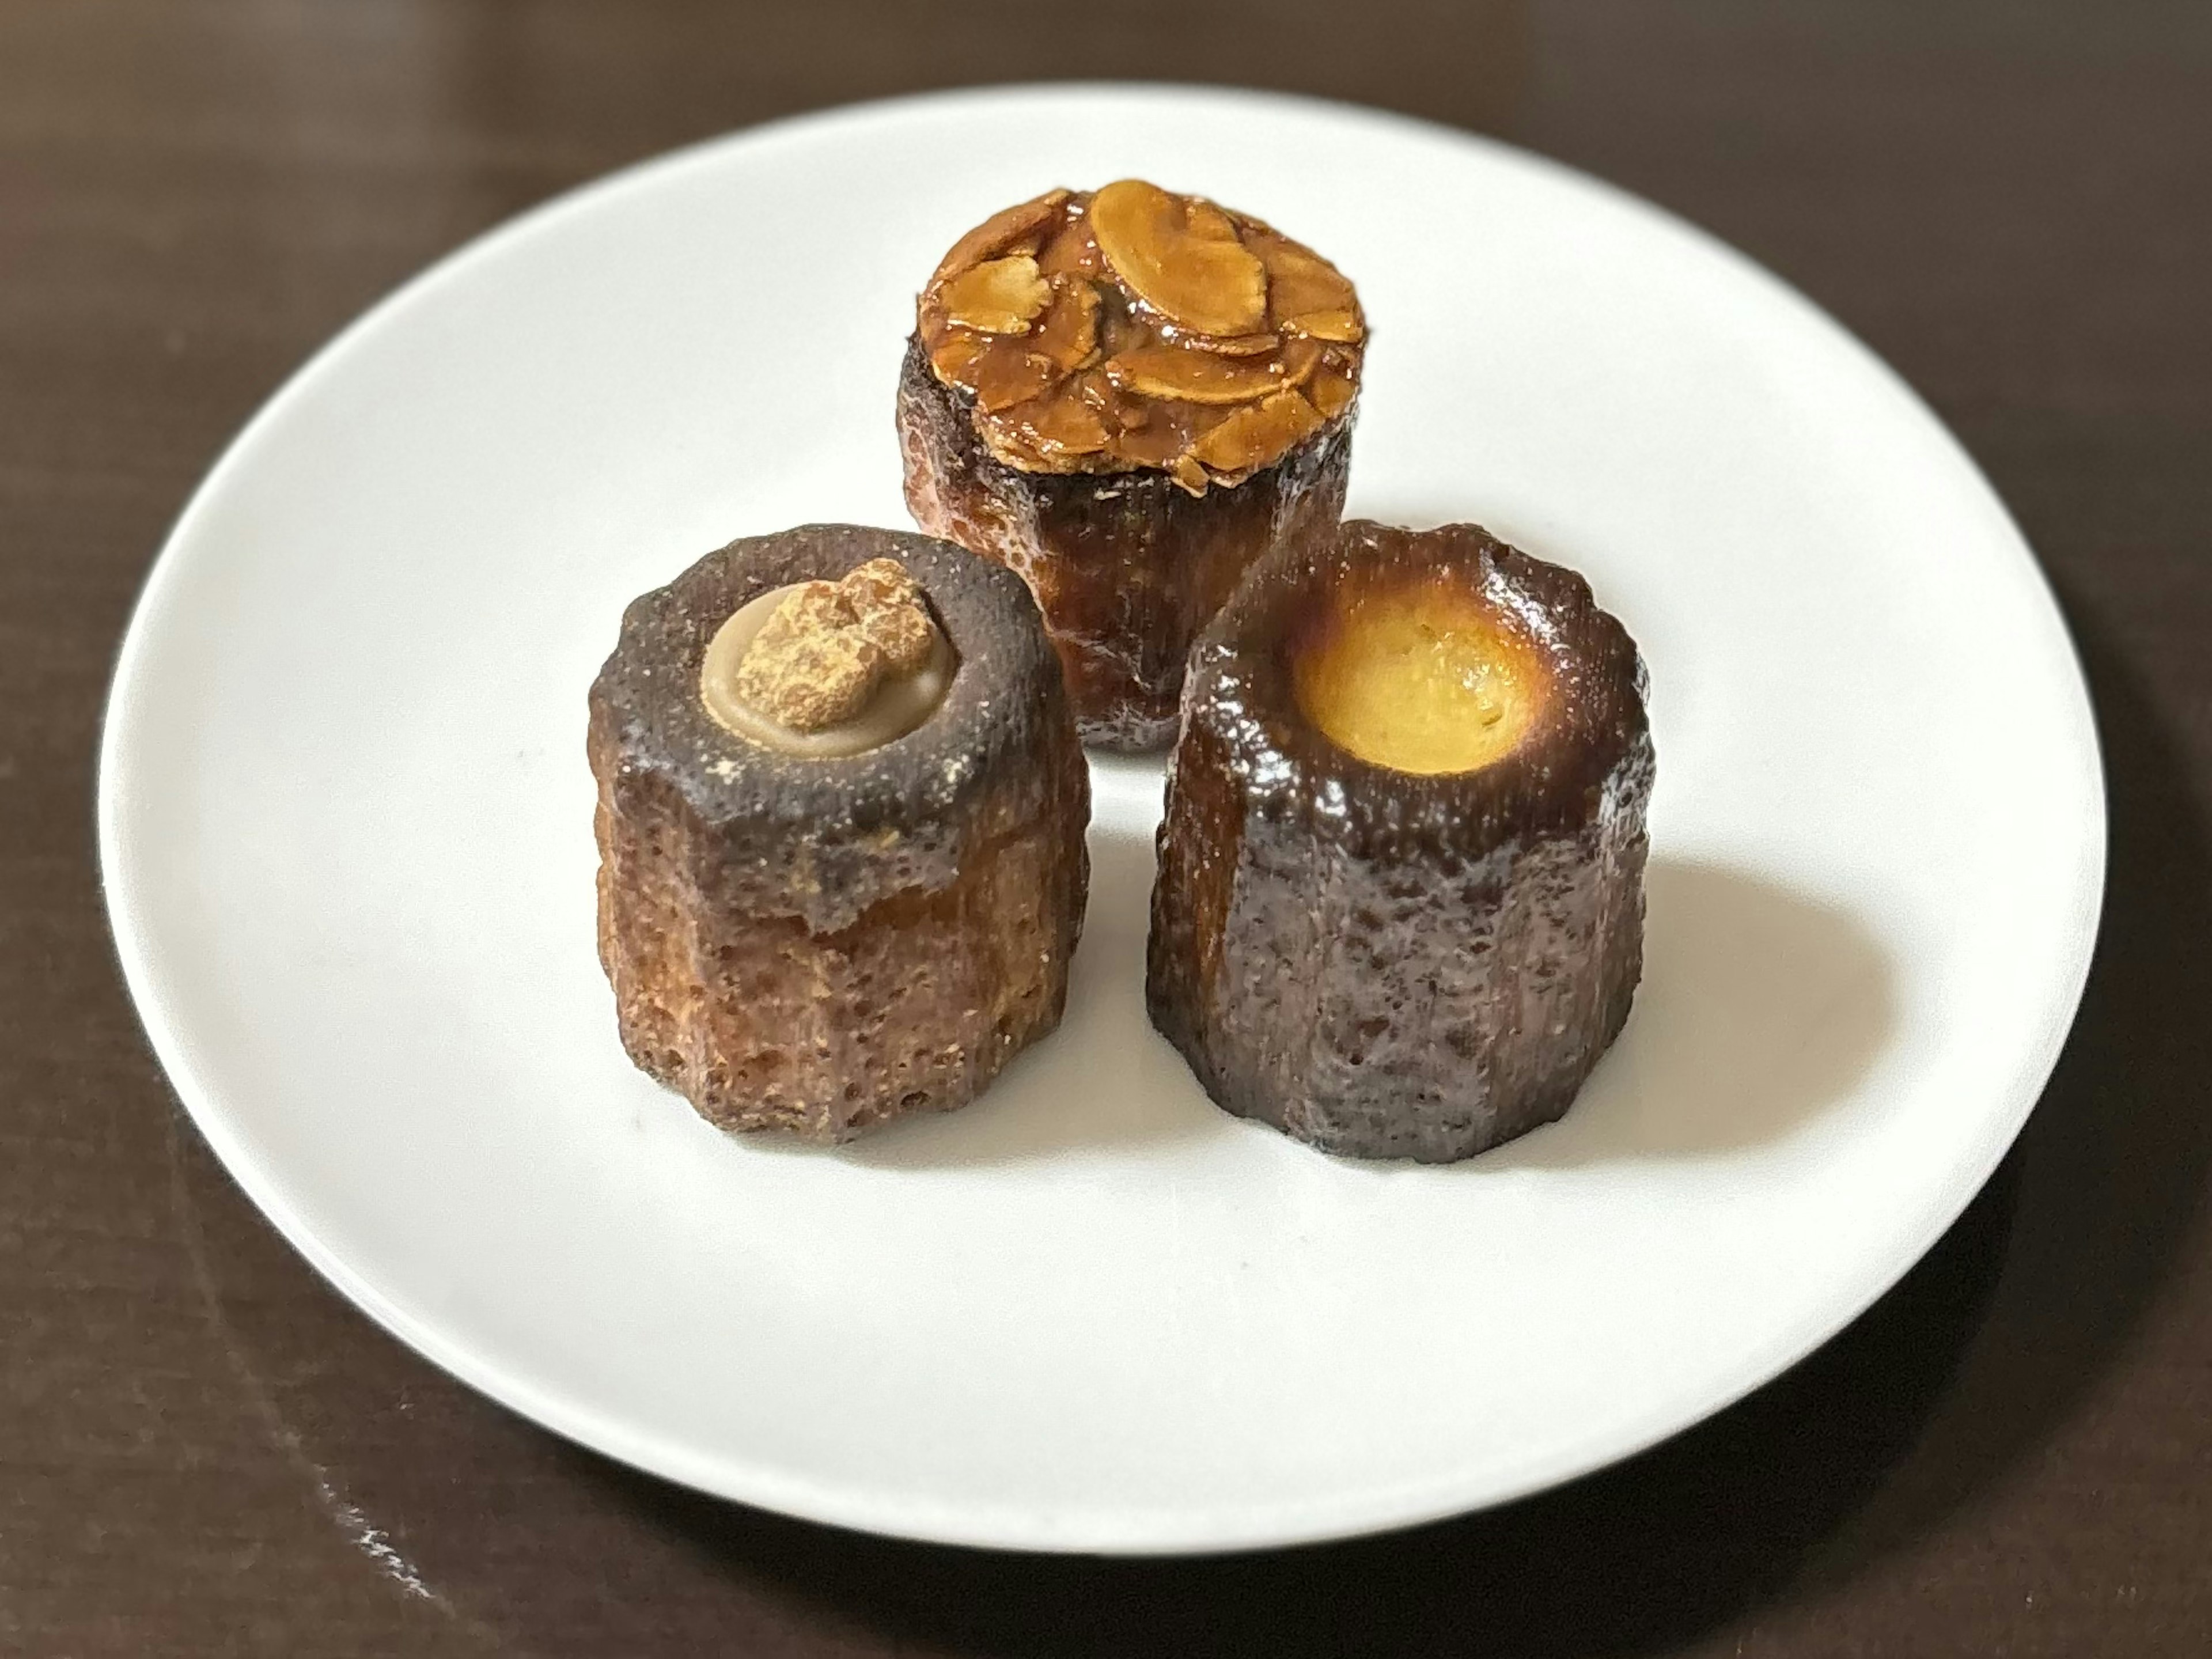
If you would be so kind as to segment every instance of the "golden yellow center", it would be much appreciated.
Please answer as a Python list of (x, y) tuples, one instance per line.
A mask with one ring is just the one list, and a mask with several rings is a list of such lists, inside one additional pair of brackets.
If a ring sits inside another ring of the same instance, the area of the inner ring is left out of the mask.
[(1293, 665), (1294, 694), (1305, 716), (1339, 747), (1367, 762), (1413, 775), (1465, 773), (1488, 765), (1511, 751), (1531, 726), (1541, 705), (1546, 678), (1536, 653), (1476, 596), (1452, 584), (1437, 581), (1347, 599), (1326, 629), (1297, 655)]

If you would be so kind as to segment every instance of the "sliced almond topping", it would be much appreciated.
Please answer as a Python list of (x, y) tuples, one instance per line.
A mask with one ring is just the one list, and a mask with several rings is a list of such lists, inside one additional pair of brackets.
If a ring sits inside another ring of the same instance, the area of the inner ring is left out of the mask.
[(1237, 232), (1234, 222), (1216, 205), (1202, 198), (1189, 199), (1187, 210), (1187, 228), (1193, 236), (1211, 240), (1237, 240)]
[(945, 283), (937, 298), (950, 322), (982, 332), (1004, 335), (1023, 333), (1051, 299), (1053, 291), (1040, 273), (1035, 258), (1027, 254), (1018, 254), (978, 264)]
[(1035, 351), (1024, 349), (1027, 343), (1004, 339), (995, 343), (971, 368), (967, 383), (974, 392), (980, 407), (987, 412), (997, 412), (1043, 394), (1062, 375), (1057, 363)]
[(1239, 474), (1271, 460), (1299, 442), (1322, 424), (1322, 416), (1311, 404), (1296, 392), (1285, 392), (1252, 406), (1236, 410), (1195, 441), (1185, 457), (1194, 459), (1216, 474)]
[(1112, 409), (1119, 400), (1115, 388), (1101, 370), (1091, 369), (1080, 373), (1070, 385), (1073, 394), (1094, 410), (1103, 412)]
[(1051, 280), (1054, 298), (1031, 343), (1031, 349), (1049, 359), (1064, 372), (1073, 373), (1090, 358), (1097, 347), (1097, 321), (1101, 302), (1095, 287), (1080, 277), (1060, 276)]
[(1142, 347), (1108, 361), (1105, 372), (1124, 390), (1146, 397), (1204, 404), (1244, 403), (1302, 383), (1311, 373), (1318, 354), (1307, 355), (1295, 370), (1286, 352), (1282, 359), (1265, 361), (1229, 359), (1174, 346)]
[(1060, 228), (1049, 234), (1037, 256), (1040, 270), (1048, 276), (1065, 276), (1096, 278), (1106, 274), (1104, 263), (1085, 213), (1070, 219), (1064, 219)]
[(1308, 338), (1335, 343), (1353, 343), (1364, 339), (1364, 328), (1357, 314), (1349, 309), (1335, 309), (1286, 317), (1281, 325), (1285, 331)]
[(1281, 351), (1282, 384), (1285, 388), (1303, 386), (1314, 373), (1318, 364), (1325, 359), (1328, 348), (1319, 342), (1294, 338), (1286, 343)]
[(967, 384), (977, 362), (991, 344), (990, 336), (981, 337), (965, 331), (947, 330), (931, 354), (932, 366), (939, 378), (949, 383)]
[(1263, 263), (1268, 279), (1270, 312), (1278, 319), (1322, 312), (1352, 309), (1355, 303), (1352, 284), (1331, 265), (1277, 234), (1255, 233), (1252, 240), (1253, 250)]
[(1356, 391), (1355, 382), (1349, 374), (1324, 363), (1315, 374), (1305, 392), (1325, 420), (1335, 420), (1353, 400)]
[(1006, 411), (999, 419), (1016, 429), (1016, 434), (1045, 453), (1073, 455), (1094, 453), (1108, 446), (1110, 433), (1098, 412), (1079, 398), (1052, 398), (1036, 400)]
[(1089, 218), (1102, 253), (1120, 280), (1147, 306), (1187, 327), (1211, 335), (1232, 336), (1256, 331), (1267, 313), (1267, 270), (1233, 235), (1224, 240), (1194, 233), (1177, 199), (1144, 180), (1124, 179), (1101, 188), (1091, 203)]
[(1281, 337), (1272, 332), (1224, 337), (1187, 333), (1180, 343), (1193, 348), (1221, 356), (1237, 357), (1267, 355), (1278, 349), (1281, 343)]
[(1365, 324), (1351, 283), (1318, 254), (1247, 215), (1127, 179), (1086, 197), (1055, 192), (1009, 210), (963, 239), (918, 305), (918, 330), (938, 380), (975, 395), (974, 428), (991, 454), (1018, 470), (1070, 473), (1158, 468), (1192, 491), (1233, 483), (1273, 462), (1322, 422), (1348, 418), (1358, 396)]
[[(1060, 188), (998, 213), (962, 237), (946, 254), (930, 279), (932, 289), (984, 260), (1005, 254), (1028, 238), (1038, 237), (1060, 213), (1072, 193)], [(1035, 243), (1021, 251), (1035, 253)]]
[(1188, 434), (1178, 424), (1156, 419), (1138, 428), (1121, 432), (1115, 445), (1116, 453), (1138, 465), (1171, 470), (1187, 446)]

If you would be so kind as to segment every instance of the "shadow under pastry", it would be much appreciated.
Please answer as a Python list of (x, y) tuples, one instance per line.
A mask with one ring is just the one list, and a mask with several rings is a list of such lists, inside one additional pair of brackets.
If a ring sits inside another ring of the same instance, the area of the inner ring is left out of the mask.
[(1655, 855), (1647, 865), (1644, 974), (1630, 1021), (1565, 1117), (1479, 1160), (1484, 1168), (1565, 1168), (1620, 1158), (1697, 1158), (1757, 1146), (1784, 1139), (1852, 1092), (1887, 1047), (1900, 1018), (1895, 968), (1880, 940), (1850, 911), (1736, 867)]

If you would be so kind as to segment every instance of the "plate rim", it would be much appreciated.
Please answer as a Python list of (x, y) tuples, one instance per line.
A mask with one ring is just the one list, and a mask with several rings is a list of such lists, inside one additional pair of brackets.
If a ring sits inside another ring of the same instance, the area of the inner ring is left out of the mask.
[[(184, 501), (143, 578), (115, 653), (100, 717), (95, 779), (97, 874), (121, 975), (148, 1041), (175, 1096), (234, 1184), (318, 1274), (374, 1323), (467, 1387), (574, 1444), (706, 1494), (818, 1522), (919, 1541), (1000, 1549), (1143, 1557), (1212, 1554), (1324, 1542), (1401, 1529), (1511, 1503), (1625, 1461), (1721, 1413), (1785, 1372), (1856, 1322), (1926, 1255), (1985, 1184), (2038, 1104), (2075, 1019), (2095, 955), (2109, 861), (2109, 799), (2095, 707), (2076, 642), (2047, 573), (2010, 510), (1956, 434), (1900, 374), (1832, 313), (1751, 256), (1660, 203), (1534, 150), (1437, 121), (1340, 100), (1192, 81), (1085, 81), (975, 84), (839, 104), (734, 129), (636, 161), (559, 192), (464, 240), (377, 298), (291, 369), (228, 441)], [(1079, 1518), (1046, 1517), (1001, 1501), (952, 1504), (908, 1495), (878, 1498), (837, 1482), (817, 1486), (769, 1468), (739, 1464), (580, 1404), (496, 1365), (400, 1304), (308, 1227), (229, 1125), (221, 1100), (195, 1064), (195, 1044), (163, 988), (130, 854), (134, 797), (125, 756), (147, 652), (201, 514), (299, 396), (386, 320), (470, 264), (659, 173), (706, 164), (723, 151), (961, 104), (1103, 96), (1247, 102), (1289, 115), (1353, 122), (1478, 151), (1599, 194), (1697, 243), (1831, 337), (1938, 447), (2008, 532), (2056, 635), (2077, 716), (2081, 779), (2080, 869), (2065, 934), (2072, 956), (2057, 975), (2041, 1028), (1990, 1096), (2009, 1103), (1984, 1119), (1984, 1143), (1935, 1194), (1899, 1260), (1869, 1253), (1820, 1315), (1753, 1352), (1686, 1417), (1678, 1406), (1641, 1413), (1633, 1431), (1611, 1432), (1510, 1481), (1436, 1479), (1298, 1508), (1271, 1504), (1269, 1518), (1182, 1510), (1166, 1525), (1159, 1510), (1086, 1510)]]

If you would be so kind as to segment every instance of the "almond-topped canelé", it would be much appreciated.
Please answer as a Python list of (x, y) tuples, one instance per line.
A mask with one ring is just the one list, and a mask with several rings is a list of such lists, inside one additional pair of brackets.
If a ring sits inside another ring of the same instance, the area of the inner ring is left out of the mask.
[(1273, 554), (1251, 571), (1194, 649), (1159, 846), (1148, 965), (1150, 1012), (1219, 1104), (1332, 1152), (1442, 1162), (1469, 1156), (1561, 1115), (1626, 1019), (1640, 974), (1646, 808), (1655, 773), (1641, 659), (1632, 641), (1577, 574), (1508, 548), (1472, 525), (1416, 532), (1355, 520)]
[(1064, 660), (1085, 740), (1120, 748), (1151, 748), (1170, 738), (1188, 645), (1249, 565), (1278, 540), (1334, 523), (1342, 506), (1367, 325), (1352, 284), (1327, 260), (1255, 218), (1127, 179), (1088, 194), (1056, 190), (995, 216), (957, 241), (921, 294), (897, 400), (908, 504), (921, 526), (1010, 565), (1030, 582)]

